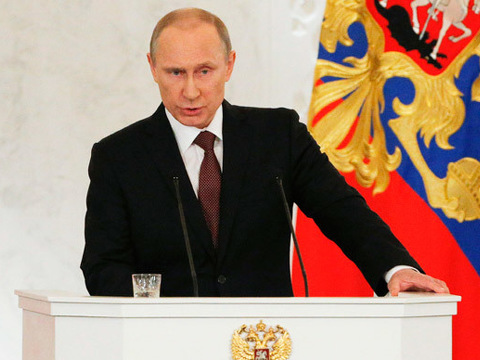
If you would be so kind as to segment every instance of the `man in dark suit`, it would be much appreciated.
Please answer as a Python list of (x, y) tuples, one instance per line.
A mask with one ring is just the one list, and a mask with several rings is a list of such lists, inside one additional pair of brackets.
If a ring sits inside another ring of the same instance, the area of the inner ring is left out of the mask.
[[(93, 295), (132, 296), (131, 273), (162, 273), (162, 296), (192, 296), (193, 288), (173, 180), (178, 179), (197, 276), (200, 296), (292, 296), (289, 261), (290, 234), (279, 185), (281, 179), (290, 210), (295, 202), (306, 215), (312, 217), (325, 234), (339, 245), (345, 254), (356, 263), (373, 289), (380, 295), (411, 289), (448, 292), (446, 284), (421, 273), (421, 269), (378, 216), (369, 209), (364, 200), (336, 171), (292, 110), (234, 107), (224, 100), (224, 88), (232, 73), (235, 59), (225, 25), (216, 16), (199, 9), (181, 9), (166, 15), (157, 25), (153, 33), (148, 58), (154, 80), (158, 84), (163, 102), (153, 116), (135, 123), (95, 144), (89, 168), (91, 182), (87, 196), (86, 245), (81, 267), (84, 273), (88, 290)], [(208, 150), (197, 139), (207, 134), (212, 142)], [(218, 178), (218, 194), (211, 198), (204, 194), (217, 192), (213, 178)]]

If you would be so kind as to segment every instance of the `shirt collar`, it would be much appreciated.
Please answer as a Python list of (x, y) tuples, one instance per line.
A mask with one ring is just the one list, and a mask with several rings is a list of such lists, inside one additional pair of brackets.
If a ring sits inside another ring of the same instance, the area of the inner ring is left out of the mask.
[(184, 154), (187, 149), (191, 146), (193, 142), (200, 132), (207, 130), (217, 136), (218, 139), (222, 140), (223, 112), (223, 107), (224, 106), (220, 105), (215, 114), (213, 119), (207, 127), (203, 129), (199, 129), (195, 127), (191, 126), (184, 125), (174, 118), (172, 114), (165, 108), (165, 112), (174, 133), (181, 154)]

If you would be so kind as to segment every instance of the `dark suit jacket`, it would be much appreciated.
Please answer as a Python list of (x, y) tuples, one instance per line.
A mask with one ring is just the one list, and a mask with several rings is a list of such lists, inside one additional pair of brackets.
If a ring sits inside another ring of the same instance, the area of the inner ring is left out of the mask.
[(377, 294), (382, 295), (388, 291), (382, 275), (394, 266), (401, 264), (419, 267), (381, 219), (368, 208), (363, 198), (347, 184), (321, 151), (294, 111), (285, 109), (263, 109), (232, 106), (225, 101), (223, 126), (224, 156), (218, 254), (215, 253), (201, 208), (192, 188), (171, 128), (165, 114), (163, 105), (150, 117), (133, 124), (94, 145), (89, 170), (91, 182), (88, 192), (85, 234), (86, 244), (81, 267), (84, 273), (88, 290), (93, 295), (132, 296), (131, 273), (162, 273), (162, 296), (192, 296), (192, 285), (172, 177), (179, 177), (181, 191), (199, 284), (199, 296), (292, 296), (289, 262), (290, 233), (276, 178), (282, 179), (289, 205), (296, 203), (306, 215), (313, 218), (324, 234), (337, 243), (348, 257), (355, 262)]

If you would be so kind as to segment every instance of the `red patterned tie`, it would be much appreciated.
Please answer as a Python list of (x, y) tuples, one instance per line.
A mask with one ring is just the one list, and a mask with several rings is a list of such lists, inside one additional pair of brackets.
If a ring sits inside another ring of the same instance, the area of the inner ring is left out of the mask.
[(213, 246), (217, 249), (218, 243), (219, 213), (219, 206), (221, 182), (221, 172), (219, 164), (214, 152), (213, 147), (216, 136), (208, 131), (204, 131), (199, 134), (194, 141), (194, 143), (201, 147), (205, 152), (203, 161), (200, 168), (198, 197), (201, 204), (206, 221), (212, 235)]

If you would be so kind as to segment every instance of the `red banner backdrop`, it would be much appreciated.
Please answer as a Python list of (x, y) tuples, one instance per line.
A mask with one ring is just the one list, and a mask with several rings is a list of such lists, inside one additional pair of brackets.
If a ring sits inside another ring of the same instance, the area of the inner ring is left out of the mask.
[[(454, 323), (453, 355), (455, 360), (478, 359), (480, 352), (480, 213), (480, 59), (480, 1), (470, 1), (333, 0), (327, 2), (322, 30), (309, 118), (309, 129), (331, 161), (346, 177), (347, 181), (359, 190), (369, 204), (390, 226), (392, 230), (422, 266), (426, 272), (447, 282), (452, 293), (463, 296)], [(299, 212), (297, 218), (297, 233), (309, 277), (311, 296), (372, 296), (372, 291), (358, 270), (333, 243), (324, 237), (311, 220)], [(294, 259), (293, 274), (295, 295), (302, 296), (304, 292), (298, 264)]]

